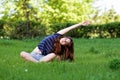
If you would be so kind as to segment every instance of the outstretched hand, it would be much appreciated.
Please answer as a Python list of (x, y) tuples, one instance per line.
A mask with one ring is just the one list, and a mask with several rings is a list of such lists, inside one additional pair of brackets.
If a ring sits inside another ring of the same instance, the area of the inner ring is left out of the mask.
[(81, 23), (82, 26), (86, 26), (90, 24), (92, 22), (88, 21), (85, 21)]

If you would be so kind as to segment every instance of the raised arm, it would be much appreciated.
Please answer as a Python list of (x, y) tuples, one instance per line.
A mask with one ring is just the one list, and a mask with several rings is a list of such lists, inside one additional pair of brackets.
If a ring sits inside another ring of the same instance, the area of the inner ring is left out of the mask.
[(72, 30), (80, 26), (85, 26), (91, 23), (89, 22), (91, 21), (86, 21), (81, 23), (80, 23), (70, 26), (59, 31), (56, 33), (63, 34), (61, 35), (65, 34), (71, 30)]

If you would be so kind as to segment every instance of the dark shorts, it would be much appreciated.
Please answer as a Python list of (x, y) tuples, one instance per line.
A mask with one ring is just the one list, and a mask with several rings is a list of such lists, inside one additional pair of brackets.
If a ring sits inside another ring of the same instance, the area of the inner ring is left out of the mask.
[(32, 57), (38, 61), (44, 57), (44, 55), (33, 52), (31, 52)]

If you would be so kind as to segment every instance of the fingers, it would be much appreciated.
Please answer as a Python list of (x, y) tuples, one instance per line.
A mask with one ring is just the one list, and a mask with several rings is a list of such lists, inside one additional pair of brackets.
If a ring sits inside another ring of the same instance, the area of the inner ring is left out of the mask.
[(92, 22), (88, 21), (86, 21), (81, 24), (84, 26), (86, 26), (90, 24)]

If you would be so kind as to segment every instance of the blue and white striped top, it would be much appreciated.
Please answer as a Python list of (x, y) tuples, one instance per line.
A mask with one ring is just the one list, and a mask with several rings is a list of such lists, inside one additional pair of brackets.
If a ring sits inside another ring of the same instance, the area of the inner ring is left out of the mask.
[(50, 53), (53, 53), (54, 51), (54, 43), (56, 39), (60, 36), (63, 36), (61, 34), (57, 33), (54, 34), (46, 37), (38, 44), (38, 47), (42, 53), (42, 55), (46, 55)]

